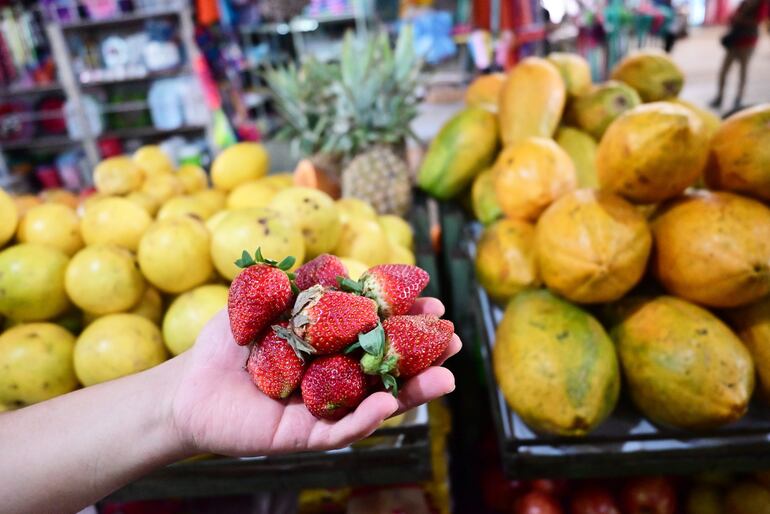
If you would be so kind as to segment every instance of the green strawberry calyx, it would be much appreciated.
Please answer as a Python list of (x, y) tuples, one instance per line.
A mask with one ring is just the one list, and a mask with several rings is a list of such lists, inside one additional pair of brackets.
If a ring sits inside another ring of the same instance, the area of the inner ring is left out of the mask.
[(306, 355), (311, 355), (317, 352), (314, 348), (294, 333), (291, 329), (279, 325), (275, 325), (271, 327), (279, 337), (287, 341), (287, 342), (294, 351), (298, 358), (304, 362)]
[(261, 247), (257, 247), (253, 258), (248, 251), (243, 250), (241, 257), (235, 261), (236, 266), (243, 269), (259, 264), (262, 264), (277, 268), (285, 272), (290, 279), (292, 291), (296, 294), (299, 293), (299, 290), (294, 282), (295, 278), (295, 274), (289, 271), (296, 261), (295, 257), (289, 255), (279, 262), (274, 260), (265, 258), (261, 252)]
[(396, 356), (392, 355), (385, 355), (386, 339), (384, 330), (381, 324), (379, 324), (369, 332), (360, 334), (357, 342), (348, 347), (345, 352), (346, 354), (350, 353), (359, 348), (365, 352), (360, 361), (362, 370), (367, 374), (372, 375), (380, 375), (386, 390), (390, 390), (395, 397), (398, 393), (398, 384), (393, 372), (396, 368), (398, 360)]

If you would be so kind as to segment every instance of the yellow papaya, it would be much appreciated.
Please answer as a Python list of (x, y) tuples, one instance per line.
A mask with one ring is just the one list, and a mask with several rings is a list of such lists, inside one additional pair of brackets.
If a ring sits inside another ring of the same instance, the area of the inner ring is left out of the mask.
[(561, 75), (556, 67), (544, 58), (530, 57), (523, 60), (510, 71), (503, 86), (500, 97), (499, 114), (500, 131), (504, 145), (515, 144), (529, 137), (552, 137), (562, 116), (566, 99), (566, 88)]
[(618, 300), (639, 282), (645, 270), (652, 243), (652, 237), (646, 220), (632, 205), (615, 195), (590, 189), (581, 189), (563, 196), (548, 207), (537, 222), (535, 243), (538, 265), (544, 282), (552, 290), (572, 301), (582, 303), (602, 303)]
[(585, 58), (580, 55), (572, 53), (553, 52), (547, 56), (547, 60), (558, 69), (564, 81), (566, 89), (568, 95), (575, 96), (585, 93), (591, 86), (591, 73), (589, 64)]
[(737, 307), (757, 301), (770, 293), (770, 209), (757, 201), (727, 192), (711, 192), (700, 190), (666, 204), (654, 217), (652, 224), (655, 252), (651, 268), (666, 289), (676, 295), (697, 303), (713, 307)]
[(505, 73), (493, 73), (480, 76), (473, 80), (466, 90), (465, 99), (467, 106), (480, 107), (494, 113), (498, 113), (498, 108), (500, 93), (501, 89), (506, 77)]
[(667, 295), (653, 298), (630, 298), (620, 303), (614, 315), (616, 319), (610, 333), (615, 343), (632, 400), (644, 415), (657, 424), (693, 430), (710, 429), (735, 421), (745, 414), (754, 386), (754, 367), (750, 354), (735, 334), (718, 318), (704, 309), (679, 298)]
[(576, 126), (589, 134), (598, 141), (612, 122), (623, 113), (641, 104), (641, 100), (637, 92), (626, 84), (616, 81), (609, 81), (593, 87), (586, 93), (574, 98), (570, 104), (566, 117)]
[(455, 196), (472, 181), (475, 176), (489, 165), (495, 157), (498, 146), (498, 127), (495, 115), (480, 107), (469, 107), (458, 113), (447, 122), (432, 141), (418, 173), (417, 182), (420, 187), (434, 197), (445, 200)]
[(475, 177), (471, 190), (471, 204), (474, 215), (482, 224), (487, 225), (502, 217), (503, 213), (497, 201), (494, 186), (494, 173), (492, 168), (487, 168)]
[(567, 153), (558, 145), (553, 140), (539, 137), (532, 137), (505, 148), (498, 157), (494, 165), (495, 191), (498, 202), (506, 217), (534, 221), (550, 203), (577, 187), (577, 176), (573, 162)]
[(558, 129), (555, 138), (557, 143), (571, 158), (575, 167), (577, 175), (577, 184), (579, 188), (590, 187), (598, 187), (598, 179), (595, 164), (595, 160), (597, 145), (596, 141), (588, 134), (575, 128), (566, 126)]
[(761, 396), (765, 402), (770, 403), (770, 298), (766, 298), (756, 303), (744, 307), (728, 310), (727, 315), (729, 320), (735, 329), (737, 334), (746, 346), (753, 358), (757, 372)]
[(727, 190), (746, 194), (770, 202), (770, 103), (765, 103), (739, 112), (726, 119), (715, 133), (711, 142), (710, 160), (705, 175), (706, 184), (713, 189)]
[(509, 405), (535, 431), (568, 436), (584, 436), (598, 426), (614, 409), (620, 389), (619, 367), (614, 345), (599, 322), (585, 311), (545, 290), (527, 290), (519, 293), (509, 302), (497, 331), (493, 355), (493, 366), (496, 379)]
[(702, 123), (708, 139), (711, 140), (711, 139), (720, 127), (722, 121), (719, 116), (710, 111), (698, 106), (691, 102), (678, 98), (674, 98), (666, 101), (683, 106), (689, 109), (698, 116)]
[(631, 53), (619, 62), (613, 69), (611, 73), (611, 78), (626, 83), (637, 91), (644, 102), (652, 102), (674, 98), (678, 95), (684, 85), (684, 76), (681, 70), (668, 55), (658, 49), (648, 49)]
[(637, 106), (618, 117), (608, 128), (598, 145), (596, 163), (599, 181), (602, 188), (616, 193), (635, 203), (653, 203), (676, 196), (695, 183), (704, 170), (708, 156), (708, 142), (701, 120), (687, 108), (667, 102), (656, 102)]
[(524, 288), (537, 286), (539, 281), (534, 252), (535, 229), (531, 224), (524, 221), (503, 218), (486, 228), (477, 244), (475, 263), (476, 275), (480, 284), (495, 301), (504, 303)]

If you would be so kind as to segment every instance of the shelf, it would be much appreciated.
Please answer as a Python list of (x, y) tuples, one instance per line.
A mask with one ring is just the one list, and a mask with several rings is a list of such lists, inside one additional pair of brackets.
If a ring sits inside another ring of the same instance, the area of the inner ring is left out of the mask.
[(81, 80), (80, 83), (81, 87), (86, 88), (114, 85), (149, 82), (160, 79), (178, 77), (192, 73), (190, 69), (186, 67), (179, 67), (168, 70), (149, 72), (145, 75), (119, 78), (109, 78), (85, 81)]
[(108, 28), (125, 25), (141, 23), (149, 19), (153, 19), (161, 17), (167, 17), (178, 16), (180, 10), (169, 9), (161, 10), (145, 11), (125, 14), (119, 17), (100, 20), (82, 20), (59, 24), (63, 30), (81, 30), (95, 28)]
[[(472, 305), (476, 318), (477, 335), (488, 383), (494, 421), (497, 429), (504, 470), (511, 479), (559, 477), (578, 478), (650, 474), (686, 474), (708, 469), (719, 469), (725, 471), (747, 471), (763, 468), (770, 457), (770, 412), (760, 405), (752, 404), (746, 416), (737, 422), (711, 431), (695, 432), (658, 427), (642, 416), (623, 392), (617, 406), (608, 419), (589, 435), (577, 439), (541, 434), (532, 431), (508, 405), (494, 378), (491, 357), (495, 341), (495, 330), (503, 315), (503, 309), (494, 303), (478, 284), (474, 282)], [(475, 251), (475, 240), (482, 230), (479, 224), (468, 225), (464, 243), (466, 256), (471, 262)]]
[(72, 139), (65, 135), (61, 136), (43, 136), (32, 139), (27, 139), (16, 141), (7, 141), (9, 142), (0, 141), (0, 150), (35, 150), (51, 148), (72, 146), (80, 144), (80, 142)]
[(163, 130), (152, 127), (124, 128), (108, 130), (103, 133), (96, 136), (97, 139), (112, 138), (126, 139), (135, 138), (158, 138), (169, 137), (176, 135), (198, 133), (202, 132), (206, 130), (206, 126), (184, 126), (175, 129), (167, 130)]
[(304, 16), (296, 17), (287, 22), (267, 23), (261, 24), (251, 27), (242, 26), (239, 29), (242, 34), (276, 34), (283, 35), (294, 32), (311, 32), (317, 29), (320, 24), (342, 23), (355, 21), (357, 18), (355, 14), (351, 13), (343, 13), (341, 14), (331, 14), (315, 16)]
[(58, 92), (63, 92), (61, 85), (57, 83), (50, 83), (52, 84), (29, 85), (5, 87), (0, 87), (0, 97), (9, 97), (27, 95), (44, 94)]

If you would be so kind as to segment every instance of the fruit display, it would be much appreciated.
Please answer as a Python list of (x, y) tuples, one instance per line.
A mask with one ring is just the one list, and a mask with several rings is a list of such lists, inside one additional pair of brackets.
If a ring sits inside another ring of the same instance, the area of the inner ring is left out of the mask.
[[(414, 236), (410, 224), (397, 215), (379, 215), (369, 203), (355, 198), (336, 200), (318, 189), (295, 186), (291, 174), (268, 175), (269, 155), (259, 143), (239, 143), (222, 152), (212, 163), (212, 186), (204, 169), (189, 164), (177, 168), (158, 146), (144, 146), (131, 155), (112, 157), (99, 164), (94, 171), (96, 190), (77, 196), (65, 191), (48, 191), (37, 196), (14, 197), (0, 189), (0, 321), (7, 332), (0, 331), (0, 361), (6, 354), (9, 370), (0, 386), (0, 404), (12, 407), (30, 404), (75, 389), (146, 369), (189, 349), (208, 320), (228, 304), (228, 286), (241, 270), (235, 263), (245, 248), (260, 248), (264, 259), (292, 255), (302, 290), (319, 283), (326, 287), (338, 287), (336, 276), (349, 277), (351, 284), (382, 303), (357, 294), (339, 292), (369, 305), (369, 331), (378, 323), (378, 308), (390, 309), (390, 291), (374, 277), (357, 283), (371, 266), (393, 263), (414, 264)], [(262, 330), (233, 327), (240, 341), (249, 342)], [(294, 298), (286, 273), (281, 271), (288, 293)], [(291, 310), (288, 304), (280, 306), (280, 312)], [(37, 365), (24, 364), (32, 357)], [(268, 360), (267, 352), (257, 364)]]
[[(488, 309), (491, 325), (482, 329), (490, 341), (492, 378), (518, 421), (536, 437), (548, 434), (571, 437), (588, 435), (610, 416), (621, 393), (651, 425), (650, 429), (702, 432), (735, 423), (747, 413), (755, 387), (767, 395), (766, 333), (770, 262), (767, 196), (762, 193), (767, 169), (770, 105), (764, 104), (738, 112), (722, 122), (706, 111), (677, 98), (684, 77), (666, 54), (643, 50), (620, 60), (606, 83), (585, 83), (581, 57), (559, 55), (521, 60), (502, 80), (497, 112), (500, 146), (491, 168), (472, 157), (461, 159), (462, 137), (471, 138), (480, 128), (458, 124), (457, 118), (490, 101), (480, 101), (480, 82), (462, 114), (447, 122), (434, 141), (445, 155), (458, 155), (452, 161), (432, 163), (430, 151), (420, 172), (430, 172), (431, 181), (417, 181), (426, 192), (440, 199), (458, 198), (484, 226), (472, 228), (476, 280), (498, 308)], [(455, 168), (474, 165), (475, 170), (456, 188)], [(522, 429), (515, 428), (510, 443), (530, 435)], [(620, 420), (606, 430), (623, 430)], [(451, 128), (452, 138), (441, 138)]]
[[(245, 250), (237, 263), (242, 270), (233, 281), (228, 292), (228, 312), (234, 343), (251, 347), (246, 369), (259, 391), (274, 399), (286, 399), (299, 389), (303, 403), (314, 416), (323, 419), (338, 420), (357, 407), (368, 394), (383, 388), (397, 395), (399, 380), (414, 376), (437, 361), (446, 350), (454, 334), (453, 323), (433, 315), (409, 315), (412, 306), (429, 281), (428, 273), (416, 266), (397, 264), (381, 265), (370, 268), (356, 282), (347, 276), (343, 264), (334, 255), (322, 254), (291, 273), (295, 258), (288, 256), (280, 262), (264, 258), (259, 248), (253, 256)], [(375, 378), (381, 376), (381, 386)]]

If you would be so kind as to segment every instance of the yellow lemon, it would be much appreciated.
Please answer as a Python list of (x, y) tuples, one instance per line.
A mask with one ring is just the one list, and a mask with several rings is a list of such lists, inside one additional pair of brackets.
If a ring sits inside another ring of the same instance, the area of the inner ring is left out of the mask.
[(301, 231), (305, 242), (306, 256), (312, 258), (323, 253), (328, 253), (334, 249), (339, 239), (341, 231), (341, 224), (334, 200), (328, 195), (320, 190), (302, 187), (291, 187), (278, 192), (270, 203), (271, 208), (289, 217)]
[(132, 202), (145, 210), (149, 216), (154, 217), (160, 208), (161, 202), (151, 195), (142, 191), (136, 191), (124, 196), (125, 199)]
[(391, 243), (399, 245), (407, 249), (413, 248), (414, 236), (411, 226), (401, 217), (394, 215), (384, 215), (378, 217), (378, 221), (385, 233)]
[(158, 145), (145, 145), (136, 150), (132, 156), (133, 161), (142, 169), (146, 177), (150, 177), (155, 175), (172, 173), (174, 170), (174, 166), (171, 160), (165, 152)]
[(41, 191), (39, 195), (44, 203), (56, 203), (64, 205), (73, 209), (73, 210), (77, 209), (79, 202), (78, 197), (73, 193), (64, 189), (57, 188), (53, 189), (48, 189)]
[(73, 257), (66, 270), (65, 285), (67, 293), (74, 303), (83, 310), (99, 315), (125, 311), (135, 306), (144, 293), (145, 281), (138, 269), (133, 254), (124, 248), (114, 245), (95, 245), (84, 248)]
[(226, 201), (226, 193), (222, 191), (211, 189), (205, 189), (194, 194), (193, 196), (202, 202), (209, 212), (209, 216), (225, 209)]
[(46, 400), (71, 391), (77, 388), (77, 379), (74, 372), (73, 357), (75, 338), (71, 333), (58, 325), (51, 323), (29, 323), (15, 326), (0, 335), (0, 367), (3, 371), (0, 375), (0, 402), (7, 404), (20, 404), (27, 405)]
[(33, 244), (20, 244), (8, 248), (0, 252), (0, 315), (19, 321), (38, 321), (54, 318), (68, 309), (69, 303), (65, 290), (65, 272), (69, 258), (60, 251), (48, 246)]
[(145, 181), (141, 190), (146, 193), (152, 196), (159, 202), (163, 204), (171, 198), (180, 195), (184, 193), (184, 188), (183, 184), (179, 178), (172, 174), (161, 174), (148, 177)]
[(343, 264), (347, 270), (349, 277), (354, 280), (358, 280), (368, 269), (367, 265), (361, 262), (354, 259), (342, 257), (341, 256), (340, 260)]
[(162, 291), (169, 293), (180, 293), (191, 289), (207, 281), (211, 275), (213, 270), (210, 253), (210, 245), (211, 239), (207, 230), (202, 222), (193, 218), (184, 216), (157, 221), (148, 230), (140, 242), (137, 255), (140, 268), (150, 283)]
[(281, 214), (269, 209), (252, 208), (231, 211), (216, 226), (212, 236), (211, 254), (216, 268), (225, 279), (232, 280), (241, 270), (234, 263), (246, 249), (250, 254), (260, 247), (264, 257), (279, 261), (288, 256), (294, 256), (296, 260), (295, 268), (302, 264), (305, 254), (305, 245), (299, 228)]
[(31, 207), (42, 204), (43, 202), (40, 198), (34, 195), (25, 194), (27, 195), (12, 196), (19, 218), (23, 216)]
[(216, 228), (219, 224), (231, 211), (227, 210), (222, 210), (213, 215), (206, 220), (205, 224), (210, 233), (213, 234)]
[(371, 267), (380, 264), (384, 264), (388, 262), (390, 255), (390, 247), (388, 239), (376, 219), (356, 218), (351, 218), (343, 227), (339, 242), (332, 253), (340, 257), (348, 257), (358, 260)]
[(356, 218), (364, 218), (373, 220), (377, 220), (377, 214), (374, 208), (369, 204), (362, 200), (355, 198), (344, 198), (337, 200), (336, 204), (339, 212), (341, 221), (344, 225), (349, 219)]
[(163, 320), (162, 330), (164, 342), (173, 355), (178, 355), (192, 346), (206, 323), (220, 310), (226, 307), (228, 296), (228, 287), (221, 285), (204, 285), (181, 295), (176, 298), (170, 306)]
[(158, 290), (151, 286), (147, 286), (143, 295), (137, 304), (127, 312), (129, 313), (139, 315), (151, 321), (156, 324), (160, 324), (163, 314), (163, 300)]
[(0, 247), (10, 240), (16, 231), (18, 220), (18, 212), (17, 207), (12, 197), (6, 193), (3, 189), (0, 189)]
[(97, 319), (84, 330), (77, 340), (74, 351), (74, 361), (75, 373), (82, 384), (88, 386), (142, 371), (161, 363), (168, 357), (158, 327), (145, 318), (138, 315), (121, 313), (108, 315)]
[(108, 198), (114, 198), (114, 196), (96, 192), (94, 192), (86, 196), (81, 198), (78, 206), (76, 210), (77, 214), (82, 218), (82, 217), (88, 209), (102, 200)]
[(408, 249), (398, 244), (390, 243), (390, 252), (389, 263), (394, 264), (401, 264), (416, 265), (416, 260), (415, 255)]
[(140, 188), (144, 179), (143, 171), (129, 156), (122, 155), (120, 156), (111, 157), (100, 162), (94, 170), (94, 182), (97, 192), (109, 195), (120, 195), (127, 194)]
[(269, 168), (269, 156), (265, 148), (260, 143), (244, 142), (235, 144), (227, 148), (216, 157), (211, 168), (211, 179), (214, 186), (218, 189), (229, 192), (242, 183), (265, 176)]
[(93, 205), (85, 211), (80, 227), (84, 241), (87, 245), (110, 244), (117, 245), (132, 251), (137, 249), (139, 241), (152, 222), (150, 215), (141, 207), (134, 203), (123, 198), (107, 198)]
[(186, 195), (172, 198), (162, 206), (157, 215), (157, 220), (162, 220), (182, 216), (191, 216), (201, 220), (205, 220), (209, 218), (211, 214), (207, 206), (198, 197)]
[(84, 245), (80, 232), (80, 220), (74, 210), (62, 204), (56, 203), (50, 203), (37, 206), (29, 210), (21, 220), (17, 232), (17, 240), (22, 243), (31, 243), (47, 245), (57, 249), (70, 256), (79, 250)]
[(178, 168), (176, 175), (182, 183), (186, 194), (191, 194), (206, 189), (208, 186), (208, 177), (204, 169), (199, 166), (192, 164), (184, 164)]
[(273, 198), (277, 193), (290, 186), (285, 185), (283, 177), (275, 176), (269, 176), (256, 180), (252, 180), (239, 185), (230, 192), (227, 198), (227, 209), (235, 209), (255, 207), (267, 207)]

